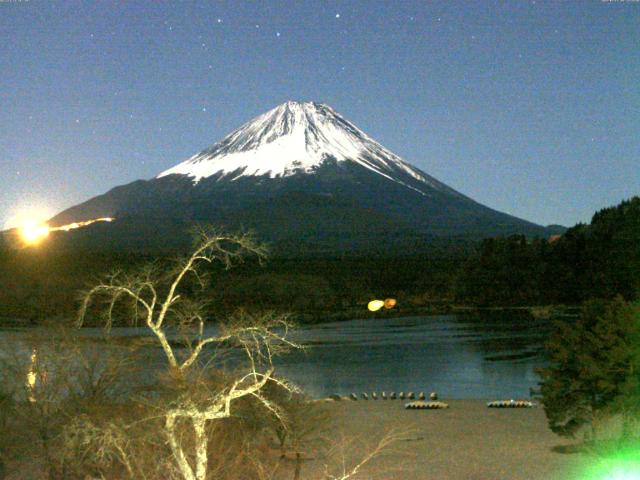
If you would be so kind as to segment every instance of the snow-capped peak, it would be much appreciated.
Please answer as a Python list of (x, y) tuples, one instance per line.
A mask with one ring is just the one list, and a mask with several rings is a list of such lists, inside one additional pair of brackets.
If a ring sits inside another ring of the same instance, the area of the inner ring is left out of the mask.
[(283, 177), (302, 172), (311, 173), (326, 159), (333, 159), (338, 162), (349, 161), (355, 162), (378, 174), (416, 190), (396, 176), (400, 172), (407, 174), (419, 181), (439, 189), (447, 187), (416, 169), (369, 137), (327, 105), (311, 102), (297, 102), (289, 101), (253, 119), (212, 146), (181, 163), (159, 174), (158, 178), (173, 174), (180, 174), (193, 177), (194, 183), (216, 174), (232, 180), (245, 176)]

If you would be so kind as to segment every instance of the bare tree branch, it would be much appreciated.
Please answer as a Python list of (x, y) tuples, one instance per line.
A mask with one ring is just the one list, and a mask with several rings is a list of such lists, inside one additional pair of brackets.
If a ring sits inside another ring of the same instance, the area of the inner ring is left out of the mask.
[[(196, 364), (209, 344), (239, 346), (245, 354), (248, 370), (229, 384), (202, 398), (185, 389), (175, 401), (165, 406), (163, 411), (165, 432), (177, 469), (185, 480), (205, 480), (208, 472), (208, 450), (209, 440), (206, 430), (208, 422), (232, 416), (234, 402), (245, 397), (254, 398), (277, 418), (282, 418), (282, 413), (277, 405), (260, 392), (270, 381), (288, 391), (294, 391), (294, 387), (274, 377), (273, 356), (298, 346), (287, 338), (291, 326), (286, 317), (273, 314), (253, 316), (241, 311), (222, 325), (219, 333), (207, 335), (205, 329), (204, 301), (191, 299), (181, 288), (188, 275), (203, 289), (204, 277), (198, 267), (218, 261), (227, 269), (247, 255), (255, 255), (261, 262), (267, 253), (263, 245), (257, 244), (249, 234), (227, 235), (208, 229), (199, 229), (197, 242), (191, 255), (177, 263), (175, 268), (164, 276), (158, 276), (155, 268), (150, 266), (137, 273), (125, 275), (117, 271), (84, 295), (78, 318), (78, 325), (82, 325), (94, 298), (102, 297), (108, 301), (104, 310), (105, 328), (109, 329), (113, 324), (116, 306), (126, 298), (130, 300), (136, 311), (141, 307), (146, 325), (153, 334), (164, 351), (170, 370), (176, 373), (183, 383), (189, 381), (189, 372)], [(187, 355), (177, 354), (167, 336), (167, 325), (175, 323), (188, 349)], [(187, 421), (193, 432), (195, 441), (192, 453), (187, 453), (177, 427)]]

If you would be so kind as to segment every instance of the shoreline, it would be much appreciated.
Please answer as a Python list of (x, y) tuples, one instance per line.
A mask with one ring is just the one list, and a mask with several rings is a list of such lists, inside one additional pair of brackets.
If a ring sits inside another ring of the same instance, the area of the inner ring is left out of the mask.
[[(439, 410), (406, 410), (403, 402), (385, 401), (343, 401), (327, 402), (328, 408), (335, 416), (336, 423), (346, 436), (365, 439), (376, 439), (389, 430), (405, 432), (405, 437), (390, 454), (371, 464), (371, 478), (411, 478), (417, 480), (443, 479), (452, 480), (564, 480), (568, 478), (580, 478), (579, 473), (590, 460), (589, 454), (575, 452), (576, 441), (568, 440), (557, 436), (549, 430), (543, 409), (539, 406), (532, 408), (487, 408), (484, 400), (457, 400), (445, 398), (450, 408)], [(390, 476), (380, 475), (392, 468), (396, 469), (402, 463), (402, 471)]]
[[(403, 307), (377, 312), (368, 312), (365, 305), (342, 310), (310, 312), (294, 312), (290, 313), (292, 320), (302, 326), (338, 322), (360, 319), (379, 319), (409, 317), (447, 315), (464, 314), (476, 314), (494, 312), (509, 312), (527, 314), (538, 319), (547, 319), (557, 315), (576, 315), (579, 311), (580, 305), (544, 305), (522, 306), (487, 306), (453, 305), (433, 305), (421, 307)], [(23, 318), (0, 317), (0, 328), (22, 328), (41, 327), (57, 321), (69, 323), (71, 319), (63, 317), (55, 317), (45, 320), (38, 320)]]

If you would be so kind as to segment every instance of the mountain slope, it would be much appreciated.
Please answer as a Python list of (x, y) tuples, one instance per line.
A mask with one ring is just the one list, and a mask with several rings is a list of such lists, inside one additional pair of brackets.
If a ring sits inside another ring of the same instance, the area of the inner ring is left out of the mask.
[[(146, 181), (141, 180), (119, 187), (65, 211), (50, 220), (53, 225), (106, 216), (116, 217), (112, 231), (116, 234), (118, 222), (126, 222), (129, 228), (151, 222), (162, 232), (162, 224), (173, 225), (194, 222), (219, 224), (231, 228), (255, 228), (261, 237), (274, 242), (320, 244), (325, 251), (361, 249), (365, 244), (381, 246), (395, 239), (412, 239), (442, 237), (478, 238), (491, 235), (517, 233), (546, 236), (545, 228), (483, 206), (411, 165), (382, 146), (326, 105), (311, 103), (287, 102), (252, 120), (204, 151)], [(165, 235), (181, 235), (167, 226)]]
[(161, 173), (158, 178), (173, 174), (182, 174), (192, 177), (196, 183), (200, 180), (215, 175), (232, 181), (244, 176), (286, 177), (299, 173), (312, 174), (327, 158), (340, 162), (349, 161), (362, 166), (390, 180), (403, 184), (401, 177), (407, 174), (432, 188), (454, 191), (415, 168), (373, 140), (326, 105), (310, 103), (287, 102), (250, 121), (211, 147), (172, 168)]

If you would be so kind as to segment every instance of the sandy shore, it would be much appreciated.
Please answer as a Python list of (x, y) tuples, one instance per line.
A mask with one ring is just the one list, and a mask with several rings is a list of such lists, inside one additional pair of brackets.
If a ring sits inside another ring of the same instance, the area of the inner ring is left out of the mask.
[[(528, 409), (488, 409), (484, 400), (444, 400), (451, 407), (443, 410), (405, 410), (403, 400), (360, 400), (322, 401), (315, 405), (330, 412), (331, 426), (322, 435), (329, 440), (330, 453), (317, 455), (317, 450), (311, 445), (303, 449), (303, 461), (300, 480), (313, 480), (327, 478), (340, 478), (342, 471), (350, 471), (378, 442), (389, 431), (399, 432), (399, 440), (363, 468), (353, 480), (582, 480), (585, 466), (598, 460), (584, 453), (565, 453), (575, 442), (558, 437), (549, 430), (543, 409), (539, 407)], [(30, 463), (17, 468), (6, 478), (14, 480), (43, 478), (38, 472), (36, 465)], [(288, 459), (271, 479), (293, 479), (294, 462), (292, 458)], [(272, 453), (279, 456), (279, 450), (274, 449)]]
[[(443, 479), (452, 480), (566, 480), (579, 478), (580, 467), (591, 460), (585, 453), (560, 453), (573, 442), (557, 436), (548, 429), (545, 414), (541, 407), (526, 409), (488, 409), (484, 400), (446, 400), (451, 408), (444, 410), (404, 410), (404, 401), (343, 400), (331, 404), (338, 424), (347, 434), (372, 441), (385, 431), (393, 428), (411, 431), (397, 446), (408, 455), (394, 452), (374, 462), (371, 478), (427, 480)], [(400, 463), (404, 464), (401, 470), (397, 468)]]

